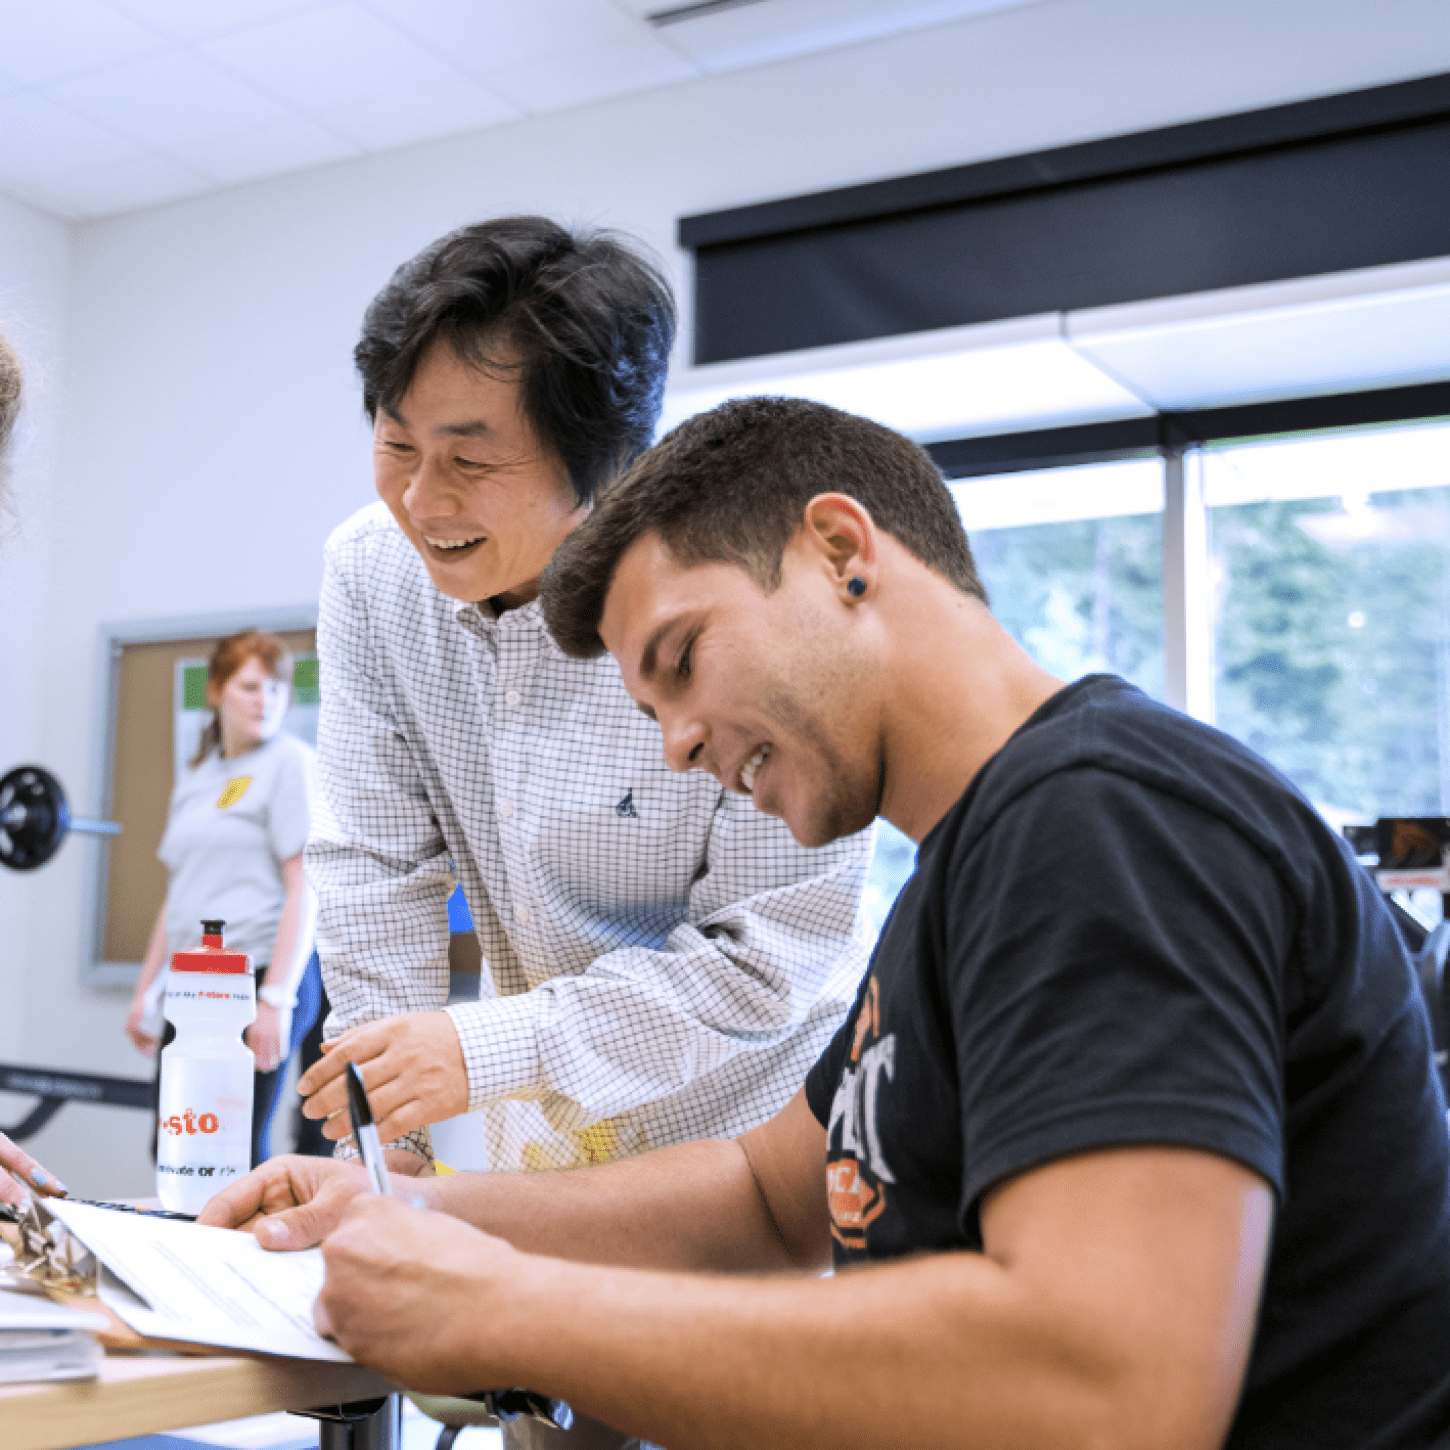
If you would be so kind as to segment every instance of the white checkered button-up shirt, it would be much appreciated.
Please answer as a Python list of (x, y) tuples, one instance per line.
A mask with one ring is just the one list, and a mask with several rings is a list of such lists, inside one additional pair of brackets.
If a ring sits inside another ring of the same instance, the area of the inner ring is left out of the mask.
[[(502, 614), (449, 599), (434, 588), (416, 552), (380, 503), (360, 511), (328, 540), (319, 625), (322, 703), (318, 755), (323, 795), (305, 861), (321, 907), (318, 941), (332, 1011), (326, 1034), (399, 1013), (442, 1009), (449, 993), (447, 899), (457, 878), (471, 907), (485, 960), (480, 1001), (448, 1006), (462, 1043), (473, 1109), (483, 1112), (489, 1167), (507, 1170), (568, 1167), (707, 1136), (734, 1136), (763, 1121), (789, 1100), (845, 1015), (867, 961), (867, 946), (857, 909), (871, 850), (870, 831), (814, 851), (795, 845), (785, 828), (699, 770), (681, 776), (665, 767), (658, 729), (629, 700), (614, 660), (572, 661), (546, 634), (538, 602)], [(425, 1131), (405, 1145), (430, 1151)]]

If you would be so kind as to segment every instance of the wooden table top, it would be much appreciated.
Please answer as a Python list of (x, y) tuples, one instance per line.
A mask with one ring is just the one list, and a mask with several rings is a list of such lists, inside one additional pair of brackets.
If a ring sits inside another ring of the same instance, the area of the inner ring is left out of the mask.
[(395, 1388), (372, 1371), (350, 1363), (226, 1355), (193, 1356), (160, 1351), (109, 1351), (98, 1379), (90, 1380), (0, 1385), (0, 1413), (4, 1450), (51, 1450), (288, 1410), (304, 1409), (383, 1396)]

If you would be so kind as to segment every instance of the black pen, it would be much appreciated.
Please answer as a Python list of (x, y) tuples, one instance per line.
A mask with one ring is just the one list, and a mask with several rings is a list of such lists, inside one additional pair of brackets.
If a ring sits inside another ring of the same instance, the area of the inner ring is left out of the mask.
[(385, 1196), (391, 1196), (388, 1175), (383, 1161), (382, 1150), (361, 1074), (355, 1064), (349, 1060), (345, 1066), (352, 1130), (373, 1190)]

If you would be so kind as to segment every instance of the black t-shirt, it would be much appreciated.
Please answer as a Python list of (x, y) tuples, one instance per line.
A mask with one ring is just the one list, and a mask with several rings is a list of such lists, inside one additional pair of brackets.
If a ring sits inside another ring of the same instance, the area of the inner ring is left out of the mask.
[(1450, 1143), (1425, 1012), (1395, 927), (1368, 876), (1302, 797), (1273, 768), (1231, 738), (1157, 704), (1118, 678), (1097, 676), (1064, 689), (1039, 710), (986, 766), (921, 846), (917, 868), (888, 921), (853, 1013), (808, 1078), (808, 1102), (829, 1133), (829, 1185), (838, 1264), (940, 1250), (981, 1250), (978, 1205), (989, 1187), (1050, 1160), (1109, 1145), (1186, 1144), (1242, 1162), (1276, 1189), (1278, 1208), (1256, 1338), (1229, 1447), (1378, 1450), (1450, 1445)]

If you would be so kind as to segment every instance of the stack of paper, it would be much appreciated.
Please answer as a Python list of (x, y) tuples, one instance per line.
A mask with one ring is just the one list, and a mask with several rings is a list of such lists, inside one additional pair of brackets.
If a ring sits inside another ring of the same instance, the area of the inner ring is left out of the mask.
[(98, 1373), (102, 1354), (93, 1332), (107, 1327), (107, 1321), (101, 1316), (58, 1305), (41, 1296), (0, 1289), (0, 1383), (30, 1380), (52, 1380), (94, 1377)]

